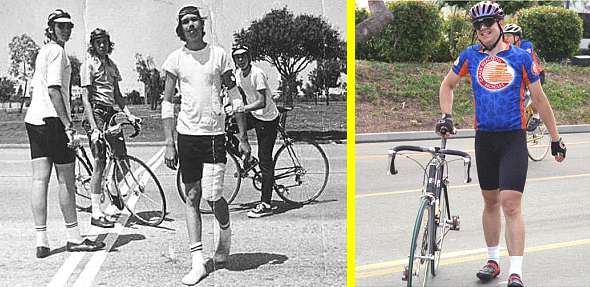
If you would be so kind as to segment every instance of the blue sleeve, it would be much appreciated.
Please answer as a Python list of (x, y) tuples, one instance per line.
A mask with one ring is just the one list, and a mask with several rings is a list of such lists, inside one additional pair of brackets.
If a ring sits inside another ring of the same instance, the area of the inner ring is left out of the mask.
[(531, 42), (529, 41), (523, 40), (520, 48), (524, 50), (528, 53), (532, 55), (533, 51), (533, 46)]
[(453, 64), (452, 69), (454, 73), (460, 76), (464, 76), (469, 73), (468, 72), (468, 67), (467, 69), (468, 61), (468, 50), (472, 47), (469, 47), (464, 50), (461, 53), (458, 57)]

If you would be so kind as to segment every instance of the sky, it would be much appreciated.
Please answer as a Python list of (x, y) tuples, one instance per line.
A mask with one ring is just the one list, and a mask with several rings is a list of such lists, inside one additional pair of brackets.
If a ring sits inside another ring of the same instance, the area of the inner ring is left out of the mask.
[[(98, 27), (106, 29), (110, 34), (115, 47), (111, 57), (119, 67), (123, 80), (120, 84), (123, 92), (127, 92), (132, 89), (143, 90), (143, 85), (137, 81), (138, 76), (135, 70), (135, 54), (140, 53), (145, 56), (152, 56), (158, 69), (169, 54), (183, 44), (175, 33), (177, 11), (183, 6), (189, 4), (204, 8), (207, 16), (205, 40), (223, 47), (229, 54), (233, 40), (233, 33), (242, 28), (247, 28), (251, 21), (261, 18), (272, 9), (280, 9), (286, 6), (296, 15), (303, 14), (310, 14), (324, 17), (340, 34), (342, 39), (346, 40), (346, 0), (208, 0), (192, 1), (182, 0), (178, 1), (168, 0), (44, 0), (0, 0), (0, 48), (0, 76), (7, 76), (9, 67), (9, 53), (8, 44), (13, 37), (25, 33), (31, 36), (40, 47), (45, 40), (44, 33), (48, 16), (55, 8), (62, 8), (70, 13), (75, 24), (70, 41), (66, 42), (66, 52), (84, 61), (90, 31)], [(255, 63), (263, 68), (269, 75), (269, 83), (272, 89), (276, 89), (279, 77), (277, 70), (265, 63)], [(304, 74), (303, 79), (308, 80)]]

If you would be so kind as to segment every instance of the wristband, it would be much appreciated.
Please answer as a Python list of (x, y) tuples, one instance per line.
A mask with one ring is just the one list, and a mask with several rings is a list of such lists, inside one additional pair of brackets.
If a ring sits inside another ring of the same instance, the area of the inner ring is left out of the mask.
[(174, 118), (174, 104), (171, 103), (167, 101), (162, 101), (161, 106), (161, 115), (162, 119), (170, 118)]

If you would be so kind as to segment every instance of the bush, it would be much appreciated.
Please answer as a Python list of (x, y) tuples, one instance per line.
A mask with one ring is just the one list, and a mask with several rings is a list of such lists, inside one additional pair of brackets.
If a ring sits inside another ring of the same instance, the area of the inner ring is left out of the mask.
[(449, 62), (453, 59), (451, 55), (450, 50), (449, 40), (445, 37), (441, 37), (437, 43), (435, 45), (430, 56), (430, 60), (433, 62)]
[(392, 11), (394, 21), (386, 26), (382, 32), (365, 43), (358, 45), (356, 51), (359, 59), (364, 59), (388, 62), (423, 62), (428, 61), (437, 44), (444, 45), (439, 42), (441, 34), (439, 28), (442, 24), (442, 20), (439, 14), (438, 8), (432, 2), (411, 1), (387, 2), (388, 9)]
[(533, 42), (535, 49), (539, 56), (550, 61), (557, 61), (571, 57), (578, 51), (579, 44), (582, 37), (582, 21), (576, 12), (559, 7), (541, 6), (521, 10), (517, 13), (518, 23), (522, 28), (524, 33), (524, 37)]
[(466, 48), (472, 44), (473, 40), (473, 32), (471, 23), (467, 15), (463, 12), (459, 12), (449, 16), (445, 21), (443, 27), (443, 32), (448, 40), (449, 44), (449, 49), (451, 57), (453, 60)]
[[(378, 36), (373, 37), (367, 41), (361, 43), (357, 43), (355, 49), (355, 59), (374, 59), (378, 58), (378, 52), (375, 46), (375, 38), (380, 37)], [(357, 24), (363, 21), (369, 17), (369, 13), (367, 9), (355, 9), (355, 23)]]
[(144, 102), (143, 98), (141, 97), (139, 92), (135, 90), (130, 91), (132, 92), (126, 93), (127, 99), (127, 103), (130, 104), (136, 105), (139, 104), (143, 104)]

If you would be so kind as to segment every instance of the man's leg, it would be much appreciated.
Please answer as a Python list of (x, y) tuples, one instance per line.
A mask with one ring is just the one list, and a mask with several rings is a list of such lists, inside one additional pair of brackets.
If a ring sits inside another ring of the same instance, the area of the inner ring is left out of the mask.
[(482, 215), (482, 223), (488, 254), (488, 260), (486, 264), (476, 275), (480, 279), (484, 281), (491, 280), (500, 274), (499, 261), (499, 253), (500, 251), (499, 242), (501, 230), (500, 197), (500, 193), (498, 189), (493, 190), (482, 190), (482, 195), (484, 199), (484, 207)]
[[(214, 257), (214, 263), (225, 263), (228, 258), (231, 246), (231, 234), (229, 210), (227, 202), (223, 196), (223, 184), (225, 168), (225, 165), (222, 161), (217, 163), (203, 163), (203, 178), (202, 180), (203, 196), (213, 210), (216, 220), (218, 221), (219, 233), (216, 250)], [(222, 151), (218, 150), (215, 154), (218, 154)]]
[(522, 275), (522, 260), (524, 252), (525, 238), (525, 233), (524, 222), (521, 209), (521, 205), (522, 193), (514, 190), (503, 190), (500, 195), (502, 207), (506, 223), (506, 229), (505, 234), (507, 247), (510, 258), (510, 267), (509, 274), (515, 274)]
[(262, 121), (255, 119), (257, 121), (256, 128), (256, 132), (258, 144), (258, 155), (260, 162), (260, 167), (262, 175), (262, 186), (261, 203), (253, 210), (247, 213), (248, 217), (255, 218), (273, 214), (271, 203), (274, 181), (274, 163), (272, 158), (274, 145), (276, 140), (278, 119), (268, 122)]
[(190, 272), (182, 278), (182, 283), (188, 285), (193, 285), (199, 282), (206, 274), (205, 264), (202, 252), (202, 225), (201, 216), (199, 208), (202, 193), (201, 180), (194, 182), (185, 184), (186, 196), (186, 202), (185, 207), (187, 228), (189, 239), (189, 244), (192, 260), (192, 268)]
[(31, 204), (36, 232), (36, 246), (37, 252), (36, 257), (41, 258), (47, 257), (49, 254), (49, 244), (46, 230), (47, 214), (47, 200), (48, 184), (52, 168), (52, 161), (46, 157), (41, 158), (36, 158), (32, 160), (32, 177), (31, 200)]

